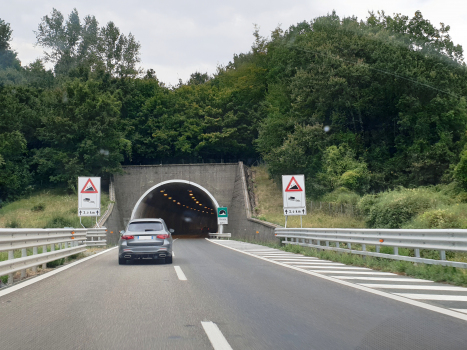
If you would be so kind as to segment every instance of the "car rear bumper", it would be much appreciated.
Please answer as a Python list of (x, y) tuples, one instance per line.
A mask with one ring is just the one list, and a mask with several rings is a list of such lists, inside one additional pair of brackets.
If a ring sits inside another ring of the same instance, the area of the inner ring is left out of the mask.
[(163, 259), (167, 257), (168, 257), (172, 256), (166, 252), (151, 253), (133, 252), (125, 252), (120, 255), (120, 258), (129, 259), (127, 260), (134, 259)]
[(130, 259), (161, 259), (172, 256), (171, 250), (165, 249), (160, 249), (160, 247), (149, 247), (145, 248), (139, 247), (137, 248), (126, 248), (119, 251), (119, 258)]

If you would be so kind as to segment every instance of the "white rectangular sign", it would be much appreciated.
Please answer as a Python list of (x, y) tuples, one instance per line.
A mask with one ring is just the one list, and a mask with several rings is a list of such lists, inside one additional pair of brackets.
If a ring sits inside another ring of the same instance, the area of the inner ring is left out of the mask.
[(282, 181), (283, 203), (284, 215), (306, 215), (306, 205), (305, 186), (304, 175), (282, 175)]
[(101, 187), (101, 177), (78, 177), (78, 216), (100, 216)]

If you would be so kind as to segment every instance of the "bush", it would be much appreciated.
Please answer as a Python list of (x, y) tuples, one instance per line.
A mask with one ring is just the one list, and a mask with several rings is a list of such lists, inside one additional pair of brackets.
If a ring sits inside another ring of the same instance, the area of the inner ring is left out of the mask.
[(21, 224), (20, 223), (17, 219), (13, 219), (13, 220), (9, 222), (5, 225), (7, 229), (8, 228), (21, 228)]
[(434, 209), (443, 205), (454, 204), (455, 201), (446, 195), (437, 191), (431, 187), (421, 187), (423, 188), (411, 189), (400, 188), (396, 190), (384, 192), (377, 195), (367, 195), (362, 198), (357, 206), (364, 217), (369, 228), (400, 228), (407, 224), (418, 215), (422, 214), (429, 209)]
[(347, 188), (345, 187), (341, 187), (329, 193), (322, 197), (322, 201), (326, 202), (330, 202), (339, 204), (350, 204), (355, 205), (360, 201), (361, 197), (357, 193), (353, 192)]
[(404, 228), (425, 228), (436, 229), (457, 228), (462, 229), (467, 228), (467, 205), (463, 203), (450, 206), (445, 206), (429, 210), (416, 216), (411, 222), (404, 226)]
[(4, 276), (0, 276), (0, 280), (3, 284), (7, 284), (8, 280), (8, 276), (6, 275)]
[(49, 268), (54, 268), (58, 266), (63, 265), (64, 261), (64, 258), (60, 258), (62, 259), (58, 259), (53, 261), (47, 262), (46, 266)]
[(56, 216), (51, 219), (52, 220), (47, 221), (47, 222), (44, 228), (57, 228), (72, 227), (73, 225), (72, 221), (69, 219), (62, 216)]
[(31, 210), (31, 211), (36, 212), (44, 211), (46, 206), (44, 203), (38, 203), (38, 204), (32, 207)]

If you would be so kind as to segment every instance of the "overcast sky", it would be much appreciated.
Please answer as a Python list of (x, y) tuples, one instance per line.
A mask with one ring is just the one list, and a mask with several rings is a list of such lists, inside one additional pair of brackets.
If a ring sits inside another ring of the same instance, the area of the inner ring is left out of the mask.
[(240, 0), (225, 2), (217, 0), (175, 0), (169, 1), (151, 0), (114, 1), (108, 0), (82, 0), (78, 1), (62, 0), (0, 0), (0, 18), (11, 24), (13, 31), (12, 48), (17, 51), (22, 64), (26, 65), (42, 55), (42, 48), (34, 47), (35, 39), (34, 33), (42, 17), (50, 13), (54, 7), (67, 17), (73, 8), (77, 8), (81, 18), (89, 14), (95, 16), (101, 26), (112, 20), (124, 34), (133, 33), (141, 45), (141, 66), (145, 69), (151, 68), (155, 70), (158, 78), (167, 84), (175, 85), (180, 78), (185, 82), (194, 71), (214, 73), (218, 65), (226, 65), (232, 58), (234, 53), (249, 52), (253, 40), (253, 24), (259, 25), (261, 35), (269, 36), (270, 32), (280, 24), (283, 29), (304, 20), (308, 21), (319, 16), (327, 14), (335, 10), (340, 17), (355, 15), (360, 19), (365, 18), (370, 10), (383, 10), (388, 14), (401, 13), (412, 17), (416, 10), (421, 10), (423, 15), (438, 27), (440, 22), (450, 25), (453, 42), (467, 48), (467, 0), (296, 0), (292, 1), (274, 0)]

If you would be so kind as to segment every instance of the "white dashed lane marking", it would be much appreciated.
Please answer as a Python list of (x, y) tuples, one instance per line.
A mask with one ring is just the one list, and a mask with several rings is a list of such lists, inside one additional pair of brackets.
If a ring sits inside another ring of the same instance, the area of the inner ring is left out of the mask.
[(214, 349), (215, 350), (232, 350), (232, 348), (216, 324), (210, 321), (202, 321), (201, 323), (203, 328), (207, 335)]
[(458, 301), (467, 302), (467, 295), (445, 295), (423, 294), (401, 293), (392, 293), (396, 295), (397, 295), (411, 299), (418, 300), (428, 300), (447, 301)]
[(186, 281), (187, 279), (185, 275), (180, 267), (181, 266), (174, 266), (175, 271), (179, 279), (179, 280)]

